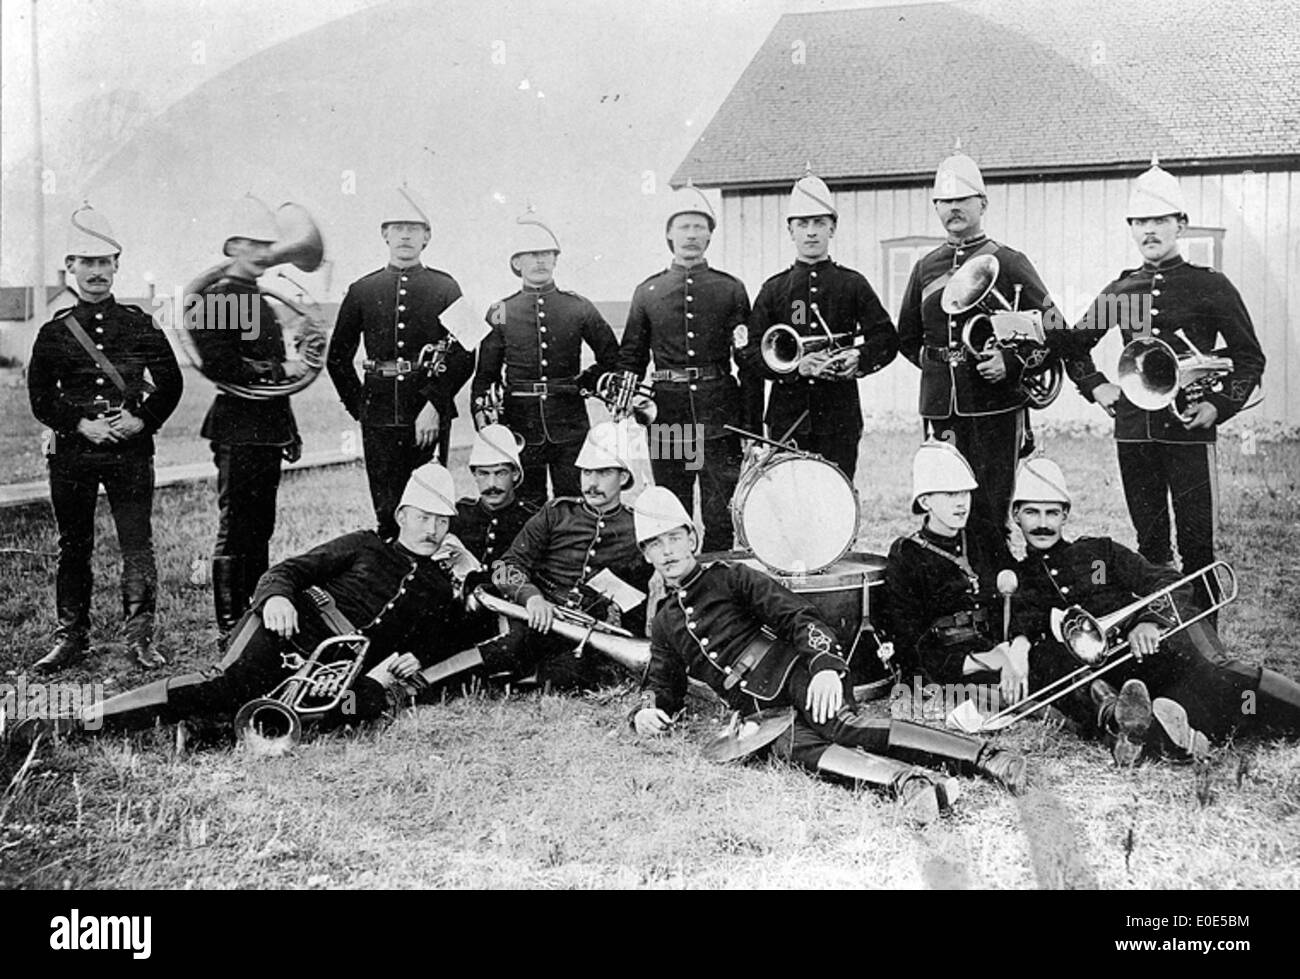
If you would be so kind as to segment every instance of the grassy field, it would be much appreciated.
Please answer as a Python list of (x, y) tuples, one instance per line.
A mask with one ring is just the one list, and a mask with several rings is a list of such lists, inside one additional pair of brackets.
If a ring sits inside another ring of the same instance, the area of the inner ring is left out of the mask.
[[(1300, 886), (1300, 745), (1250, 742), (1225, 746), (1205, 766), (1113, 770), (1106, 750), (1037, 723), (1020, 725), (1000, 737), (1031, 755), (1032, 792), (1017, 800), (986, 783), (963, 780), (964, 795), (955, 812), (921, 831), (907, 826), (879, 796), (824, 783), (776, 762), (738, 768), (709, 766), (697, 752), (721, 720), (708, 704), (697, 703), (682, 731), (659, 743), (639, 743), (625, 725), (635, 694), (622, 686), (586, 698), (479, 693), (407, 712), (386, 728), (316, 738), (285, 759), (255, 760), (217, 741), (181, 743), (172, 727), (137, 736), (40, 745), (32, 757), (13, 751), (0, 760), (0, 887), (930, 887), (1275, 888)], [(1241, 576), (1242, 597), (1222, 615), (1222, 628), (1236, 655), (1300, 676), (1300, 577), (1300, 444), (1223, 445), (1221, 552)], [(215, 530), (214, 488), (209, 484), (160, 493), (155, 520), (160, 573), (160, 647), (176, 671), (201, 668), (215, 659), (205, 562)], [(37, 553), (0, 553), (0, 670), (8, 683), (47, 647), (52, 613), (53, 525), (46, 506), (8, 512), (0, 545)], [(370, 520), (362, 472), (353, 466), (292, 475), (283, 487), (273, 560)], [(1060, 434), (1045, 440), (1076, 490), (1073, 534), (1110, 533), (1131, 544), (1110, 441)], [(869, 434), (858, 482), (863, 501), (861, 549), (879, 552), (913, 524), (905, 504), (914, 434)], [(117, 636), (116, 555), (106, 505), (100, 504), (94, 625), (100, 641)], [(103, 683), (110, 694), (148, 678), (110, 647), (60, 680)]]

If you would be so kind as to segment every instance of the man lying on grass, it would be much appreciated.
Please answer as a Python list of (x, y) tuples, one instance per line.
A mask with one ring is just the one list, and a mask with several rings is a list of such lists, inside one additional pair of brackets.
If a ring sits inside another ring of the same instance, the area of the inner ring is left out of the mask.
[(435, 463), (415, 469), (396, 508), (397, 538), (384, 539), (370, 530), (349, 533), (272, 567), (259, 580), (251, 608), (237, 624), (223, 661), (205, 671), (178, 675), (128, 691), (88, 708), (77, 718), (29, 719), (14, 736), (28, 743), (40, 730), (128, 730), (198, 716), (226, 720), (242, 705), (265, 695), (299, 668), (321, 642), (332, 636), (361, 633), (369, 641), (359, 677), (322, 722), (335, 725), (380, 717), (388, 705), (388, 691), (404, 680), (417, 684), (422, 661), (411, 650), (430, 661), (460, 648), (464, 617), (444, 555), (450, 517), (456, 514), (453, 480), (448, 470)]
[(648, 487), (634, 505), (636, 538), (647, 561), (663, 576), (669, 590), (651, 625), (651, 660), (641, 704), (631, 721), (640, 736), (661, 735), (670, 729), (683, 706), (690, 676), (705, 682), (735, 711), (750, 713), (762, 708), (793, 708), (793, 728), (779, 739), (777, 750), (796, 763), (821, 774), (882, 786), (897, 799), (910, 819), (928, 823), (956, 799), (956, 781), (915, 766), (914, 762), (969, 768), (1019, 793), (1025, 785), (1024, 757), (976, 739), (904, 721), (867, 718), (856, 710), (847, 666), (833, 632), (806, 601), (763, 574), (744, 565), (717, 562), (701, 565), (696, 558), (699, 534), (676, 496), (662, 487)]

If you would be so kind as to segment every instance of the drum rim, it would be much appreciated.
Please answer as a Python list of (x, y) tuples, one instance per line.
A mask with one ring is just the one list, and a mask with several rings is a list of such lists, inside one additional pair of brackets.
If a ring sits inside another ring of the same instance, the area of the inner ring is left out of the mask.
[[(841, 560), (856, 545), (861, 522), (861, 499), (852, 481), (838, 466), (819, 455), (790, 450), (778, 452), (750, 471), (741, 475), (729, 504), (736, 541), (769, 570), (788, 576), (806, 576), (818, 574)], [(852, 532), (840, 551), (830, 560), (822, 564), (799, 569), (789, 568), (771, 562), (757, 554), (745, 531), (743, 507), (737, 505), (737, 499), (743, 483), (747, 492), (765, 471), (791, 461), (811, 461), (822, 464), (834, 472), (848, 488), (853, 504)]]

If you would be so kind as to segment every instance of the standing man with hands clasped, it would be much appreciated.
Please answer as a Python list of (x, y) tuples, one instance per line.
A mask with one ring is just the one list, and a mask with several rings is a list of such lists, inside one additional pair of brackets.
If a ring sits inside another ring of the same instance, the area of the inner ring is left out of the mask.
[(151, 522), (154, 482), (154, 434), (176, 408), (182, 393), (183, 377), (165, 336), (139, 307), (120, 305), (111, 294), (121, 248), (106, 220), (87, 204), (73, 212), (65, 265), (77, 282), (78, 304), (41, 326), (27, 371), (32, 414), (52, 431), (48, 455), (51, 501), (59, 531), (59, 557), (56, 585), (57, 624), (53, 649), (32, 667), (40, 674), (71, 666), (86, 654), (89, 639), (95, 507), (99, 485), (105, 486), (123, 557), (122, 593), (125, 634), (129, 650), (139, 664), (150, 669), (166, 662), (152, 647), (157, 576)]

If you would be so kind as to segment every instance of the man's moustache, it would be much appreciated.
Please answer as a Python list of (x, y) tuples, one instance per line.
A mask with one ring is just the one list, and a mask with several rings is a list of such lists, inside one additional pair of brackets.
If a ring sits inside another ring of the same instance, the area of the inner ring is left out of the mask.
[(1055, 535), (1055, 531), (1032, 531), (1029, 536), (1038, 537), (1051, 537)]

